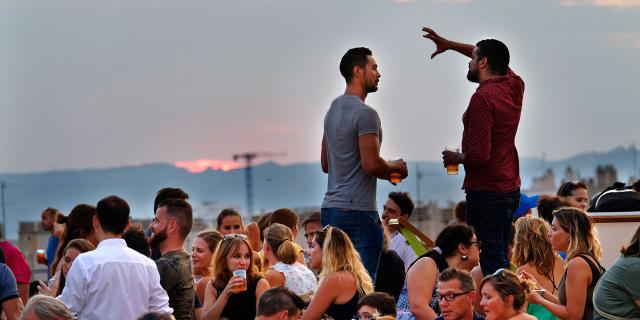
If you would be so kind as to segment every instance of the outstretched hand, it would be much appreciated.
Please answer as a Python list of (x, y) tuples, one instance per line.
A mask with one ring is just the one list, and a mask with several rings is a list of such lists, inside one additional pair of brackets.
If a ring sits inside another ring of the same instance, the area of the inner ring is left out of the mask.
[(444, 52), (450, 49), (449, 42), (450, 41), (446, 39), (437, 34), (435, 31), (429, 28), (423, 26), (422, 31), (427, 33), (422, 36), (425, 38), (432, 40), (436, 46), (436, 50), (432, 53), (431, 58), (432, 59), (439, 54)]

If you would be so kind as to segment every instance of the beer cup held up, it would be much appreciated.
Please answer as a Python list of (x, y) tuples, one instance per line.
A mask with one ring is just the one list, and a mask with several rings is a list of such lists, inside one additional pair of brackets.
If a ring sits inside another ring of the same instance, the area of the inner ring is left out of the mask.
[[(395, 185), (402, 182), (401, 174), (399, 173), (395, 173), (395, 172), (390, 174), (390, 182)], [(401, 161), (403, 159), (400, 157), (392, 157), (388, 160), (391, 162)]]
[(242, 285), (238, 288), (242, 291), (246, 291), (247, 289), (247, 279), (246, 270), (244, 269), (238, 269), (232, 272), (234, 276), (240, 276), (243, 280), (243, 282)]
[[(459, 167), (458, 163), (454, 165), (447, 165), (446, 169), (448, 175), (458, 175)], [(445, 146), (445, 151), (459, 152), (459, 148), (456, 146)]]

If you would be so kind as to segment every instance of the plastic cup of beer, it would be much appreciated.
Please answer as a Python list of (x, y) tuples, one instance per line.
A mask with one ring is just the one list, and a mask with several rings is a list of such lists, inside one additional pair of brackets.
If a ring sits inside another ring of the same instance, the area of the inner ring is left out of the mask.
[(246, 270), (244, 269), (238, 269), (234, 271), (233, 270), (233, 275), (241, 277), (243, 280), (243, 282), (239, 287), (240, 290), (243, 291), (247, 290), (247, 279)]
[(36, 250), (36, 254), (37, 262), (41, 264), (47, 263), (46, 262), (45, 255), (45, 251), (42, 249), (38, 249)]
[[(390, 182), (395, 185), (402, 182), (401, 174), (399, 173), (395, 173), (395, 172), (390, 174)], [(391, 162), (394, 162), (402, 160), (402, 159), (403, 158), (395, 156), (397, 157), (392, 157), (388, 160)]]
[[(459, 165), (457, 164), (453, 165), (453, 164), (446, 166), (447, 174), (450, 175), (458, 175), (459, 169)], [(455, 146), (445, 146), (445, 151), (459, 152), (459, 147)]]

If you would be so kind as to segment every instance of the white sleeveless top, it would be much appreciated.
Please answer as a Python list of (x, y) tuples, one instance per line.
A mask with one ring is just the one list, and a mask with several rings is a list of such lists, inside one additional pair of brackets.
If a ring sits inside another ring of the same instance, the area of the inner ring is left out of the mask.
[(283, 287), (290, 290), (298, 295), (302, 295), (310, 291), (315, 292), (317, 288), (317, 280), (312, 271), (302, 264), (298, 262), (289, 265), (278, 261), (276, 264), (269, 268), (285, 274), (285, 283)]

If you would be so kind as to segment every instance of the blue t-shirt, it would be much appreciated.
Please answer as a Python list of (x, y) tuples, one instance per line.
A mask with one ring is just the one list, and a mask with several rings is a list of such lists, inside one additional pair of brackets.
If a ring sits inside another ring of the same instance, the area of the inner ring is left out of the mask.
[(17, 287), (16, 280), (13, 274), (7, 265), (3, 263), (0, 263), (0, 313), (2, 313), (2, 303), (12, 299), (19, 298)]
[(47, 265), (48, 265), (47, 272), (48, 278), (51, 278), (51, 267), (54, 261), (55, 257), (56, 250), (58, 246), (59, 240), (59, 238), (55, 236), (51, 235), (48, 240), (48, 243), (46, 251)]

